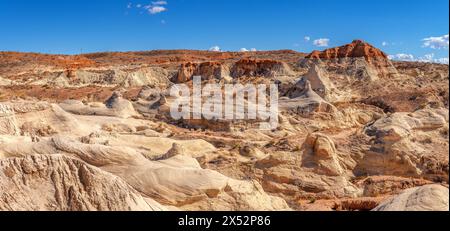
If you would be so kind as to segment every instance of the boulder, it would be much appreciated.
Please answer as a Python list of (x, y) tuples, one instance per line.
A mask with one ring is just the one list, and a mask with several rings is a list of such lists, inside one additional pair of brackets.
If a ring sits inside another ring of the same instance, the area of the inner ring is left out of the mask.
[(383, 202), (372, 211), (445, 211), (449, 212), (449, 188), (439, 185), (427, 185), (422, 187), (411, 188), (406, 190), (400, 194), (389, 199)]
[(312, 168), (317, 172), (321, 174), (333, 176), (339, 176), (344, 174), (344, 170), (340, 164), (339, 159), (334, 142), (328, 137), (322, 134), (318, 133), (313, 133), (307, 137), (303, 146), (304, 148), (303, 161), (302, 166)]

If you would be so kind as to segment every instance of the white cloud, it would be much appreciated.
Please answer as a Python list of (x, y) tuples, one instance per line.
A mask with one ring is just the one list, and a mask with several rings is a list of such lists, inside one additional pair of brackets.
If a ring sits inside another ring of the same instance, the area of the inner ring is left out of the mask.
[(414, 55), (410, 54), (402, 54), (388, 55), (389, 59), (398, 61), (402, 61), (419, 62), (434, 63), (449, 64), (449, 58), (437, 58), (436, 60), (434, 53), (430, 53), (432, 54), (427, 54), (421, 57), (416, 58)]
[(328, 47), (329, 45), (330, 39), (326, 38), (319, 38), (321, 39), (314, 40), (313, 43), (315, 46), (322, 47)]
[(447, 57), (448, 58), (443, 58), (435, 59), (435, 62), (443, 64), (447, 64), (448, 66), (449, 62), (449, 58)]
[(399, 61), (415, 61), (415, 57), (411, 54), (407, 54), (399, 53), (401, 54), (389, 55), (388, 57), (389, 59)]
[(433, 58), (435, 57), (434, 53), (430, 53), (432, 54), (427, 54), (422, 57), (418, 58), (418, 60), (416, 61), (423, 62), (438, 63), (445, 64), (449, 64), (449, 58)]
[(166, 5), (169, 3), (166, 1), (155, 1), (157, 2), (152, 2), (153, 5)]
[(384, 41), (382, 42), (382, 46), (388, 46), (390, 44), (388, 42)]
[(214, 46), (210, 48), (209, 51), (220, 52), (221, 50), (222, 49), (218, 46)]
[(438, 37), (432, 37), (426, 38), (421, 41), (425, 42), (423, 43), (423, 47), (428, 47), (434, 49), (448, 49), (449, 47), (449, 34)]
[[(151, 14), (156, 14), (164, 12), (168, 10), (165, 6), (166, 5), (169, 3), (166, 1), (156, 1), (154, 2), (153, 2), (149, 5), (144, 6), (145, 9)], [(140, 6), (138, 6), (136, 7), (140, 8)]]
[(137, 4), (136, 6), (137, 8), (141, 8), (143, 6), (141, 4)]
[(132, 7), (132, 3), (128, 3), (127, 6), (128, 9), (131, 9)]
[(418, 59), (425, 62), (432, 62), (434, 58), (434, 53), (432, 53), (430, 54), (423, 55), (425, 56)]
[(251, 48), (250, 50), (246, 48), (242, 48), (238, 51), (243, 52), (251, 52), (249, 51), (254, 52), (258, 51), (257, 50), (256, 48)]
[(150, 6), (152, 7), (148, 7), (147, 9), (150, 14), (157, 14), (168, 10), (165, 7), (161, 6)]
[(311, 40), (311, 37), (307, 36), (306, 37), (305, 35), (304, 40), (308, 42), (309, 41)]

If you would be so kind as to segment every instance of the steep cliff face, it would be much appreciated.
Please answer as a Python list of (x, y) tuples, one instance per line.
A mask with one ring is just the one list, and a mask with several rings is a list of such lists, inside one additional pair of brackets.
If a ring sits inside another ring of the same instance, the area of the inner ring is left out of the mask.
[(227, 63), (211, 62), (195, 63), (189, 62), (181, 65), (177, 75), (176, 82), (181, 83), (187, 82), (191, 80), (193, 76), (201, 76), (203, 80), (214, 79), (221, 79), (230, 76), (234, 78), (245, 77), (265, 77), (288, 76), (296, 75), (294, 73), (286, 63), (274, 60), (247, 59), (242, 59), (236, 62)]
[(191, 80), (193, 76), (201, 76), (203, 80), (216, 79), (220, 79), (228, 75), (228, 68), (224, 64), (217, 62), (211, 62), (195, 63), (189, 62), (181, 65), (177, 75), (176, 82), (179, 83), (183, 83), (187, 82)]
[(269, 60), (247, 59), (242, 59), (234, 64), (232, 69), (231, 74), (234, 78), (243, 77), (243, 76), (248, 77), (272, 77), (286, 75), (292, 75), (293, 73), (287, 64), (279, 61), (273, 60)]

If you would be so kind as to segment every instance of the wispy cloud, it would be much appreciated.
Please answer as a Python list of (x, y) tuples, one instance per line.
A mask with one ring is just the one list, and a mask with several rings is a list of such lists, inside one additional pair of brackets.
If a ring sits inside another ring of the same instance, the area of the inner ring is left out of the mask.
[(304, 39), (307, 43), (308, 42), (311, 40), (311, 37), (309, 36), (305, 36)]
[(317, 39), (313, 41), (313, 43), (315, 46), (322, 47), (328, 47), (329, 45), (330, 39), (326, 38), (319, 38), (321, 39)]
[(389, 45), (389, 43), (385, 41), (383, 41), (382, 43), (382, 47), (383, 45), (384, 47)]
[(427, 54), (421, 57), (417, 57), (417, 59), (414, 55), (410, 54), (406, 54), (400, 53), (401, 54), (389, 55), (389, 59), (398, 61), (402, 61), (419, 62), (434, 63), (449, 64), (449, 58), (435, 58), (435, 54), (433, 53)]
[(448, 49), (449, 47), (449, 34), (438, 37), (433, 37), (425, 38), (421, 41), (423, 41), (423, 47), (428, 47), (434, 49)]
[(151, 3), (154, 5), (166, 5), (169, 3), (166, 1), (156, 1)]
[(154, 1), (147, 5), (139, 4), (133, 5), (133, 3), (128, 3), (127, 8), (130, 9), (134, 8), (143, 9), (141, 8), (145, 9), (149, 14), (155, 15), (153, 14), (158, 14), (169, 10), (168, 9), (166, 6), (168, 5), (168, 2), (166, 1)]

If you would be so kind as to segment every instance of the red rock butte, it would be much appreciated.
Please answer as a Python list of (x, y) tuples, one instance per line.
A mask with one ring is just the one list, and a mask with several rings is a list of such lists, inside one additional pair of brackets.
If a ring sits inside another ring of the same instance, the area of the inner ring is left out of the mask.
[(351, 43), (343, 46), (327, 49), (323, 51), (314, 51), (305, 57), (311, 59), (325, 59), (346, 58), (356, 58), (363, 57), (369, 61), (373, 59), (388, 59), (387, 54), (368, 43), (361, 40), (355, 40)]

